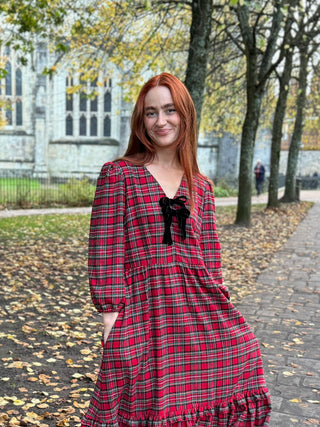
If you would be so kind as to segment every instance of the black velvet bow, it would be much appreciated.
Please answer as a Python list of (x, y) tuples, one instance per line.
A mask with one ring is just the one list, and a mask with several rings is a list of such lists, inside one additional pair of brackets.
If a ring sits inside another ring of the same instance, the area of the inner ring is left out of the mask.
[(159, 202), (161, 207), (164, 218), (165, 225), (165, 229), (162, 243), (169, 245), (172, 245), (172, 239), (171, 232), (170, 228), (172, 223), (173, 217), (176, 216), (178, 223), (180, 229), (182, 233), (182, 238), (185, 239), (186, 237), (186, 221), (190, 214), (190, 211), (185, 207), (185, 203), (187, 199), (185, 196), (180, 196), (173, 199), (166, 197), (162, 197)]

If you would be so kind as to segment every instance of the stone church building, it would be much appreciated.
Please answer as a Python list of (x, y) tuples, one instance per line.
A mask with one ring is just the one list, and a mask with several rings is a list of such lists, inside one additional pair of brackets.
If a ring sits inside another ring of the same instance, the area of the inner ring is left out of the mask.
[[(124, 100), (121, 85), (121, 73), (116, 69), (112, 69), (109, 75), (101, 75), (96, 82), (87, 82), (87, 93), (94, 91), (99, 94), (90, 98), (81, 93), (67, 94), (68, 88), (79, 83), (79, 75), (70, 76), (62, 66), (51, 76), (43, 74), (44, 67), (50, 68), (54, 64), (55, 58), (45, 44), (39, 43), (26, 66), (21, 65), (18, 54), (7, 47), (0, 55), (7, 58), (6, 65), (7, 74), (1, 81), (0, 96), (10, 104), (10, 108), (2, 107), (2, 114), (6, 117), (7, 125), (0, 130), (0, 176), (29, 176), (35, 178), (67, 178), (71, 176), (80, 177), (84, 176), (95, 179), (103, 163), (123, 154), (129, 139), (131, 107)], [(212, 179), (223, 179), (230, 182), (236, 182), (238, 174), (240, 150), (239, 138), (226, 135), (220, 138), (209, 136), (202, 136), (199, 141), (198, 154), (200, 170)], [(262, 159), (268, 172), (270, 144), (270, 135), (268, 131), (262, 131), (258, 136), (254, 157)], [(285, 172), (285, 154), (282, 158), (281, 169)]]

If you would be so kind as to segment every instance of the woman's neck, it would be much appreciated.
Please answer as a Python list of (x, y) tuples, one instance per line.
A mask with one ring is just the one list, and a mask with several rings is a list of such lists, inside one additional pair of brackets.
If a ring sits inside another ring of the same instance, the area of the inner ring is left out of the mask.
[(177, 154), (176, 150), (157, 150), (156, 154), (151, 164), (155, 164), (164, 168), (172, 169), (171, 168), (177, 169), (181, 169), (181, 167)]

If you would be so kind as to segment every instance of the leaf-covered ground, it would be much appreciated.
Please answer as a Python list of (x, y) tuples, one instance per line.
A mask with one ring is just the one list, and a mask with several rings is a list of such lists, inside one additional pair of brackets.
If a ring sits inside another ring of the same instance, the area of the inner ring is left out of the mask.
[[(100, 339), (102, 331), (101, 319), (91, 304), (87, 282), (87, 243), (89, 223), (89, 215), (57, 215), (0, 219), (0, 257), (1, 261), (0, 282), (0, 426), (79, 426), (81, 416), (88, 406), (90, 397), (100, 363), (101, 351)], [(307, 212), (311, 204), (304, 203), (285, 206), (277, 210), (267, 211), (261, 207), (253, 208), (252, 225), (249, 229), (233, 226), (235, 208), (217, 208), (218, 229), (223, 251), (223, 271), (226, 283), (230, 288), (233, 304), (255, 292), (257, 274), (266, 267), (276, 252), (290, 236)]]

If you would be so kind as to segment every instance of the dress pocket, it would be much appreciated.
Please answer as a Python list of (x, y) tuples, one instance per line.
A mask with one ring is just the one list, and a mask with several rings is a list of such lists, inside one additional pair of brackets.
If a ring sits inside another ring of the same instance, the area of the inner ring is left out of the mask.
[(218, 287), (219, 289), (226, 298), (229, 302), (230, 300), (230, 293), (228, 289), (225, 285), (220, 285), (222, 284), (218, 285)]

